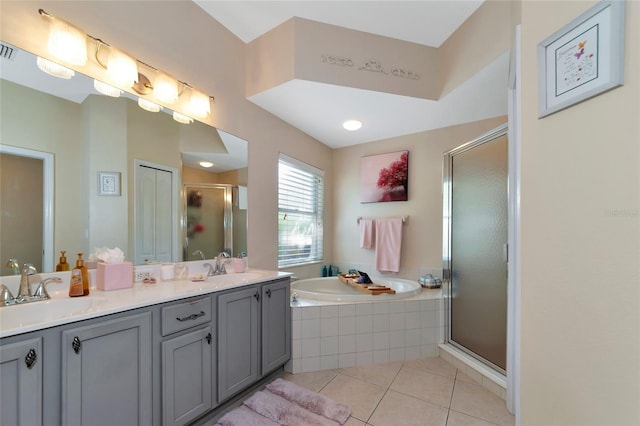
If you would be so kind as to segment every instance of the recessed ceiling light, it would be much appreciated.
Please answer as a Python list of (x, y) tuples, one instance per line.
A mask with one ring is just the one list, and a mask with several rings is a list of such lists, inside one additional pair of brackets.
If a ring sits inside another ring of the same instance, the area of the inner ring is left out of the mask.
[(214, 164), (211, 162), (206, 161), (202, 161), (198, 164), (203, 167), (205, 168), (209, 168), (213, 166)]
[(362, 126), (362, 122), (357, 120), (348, 120), (343, 123), (343, 127), (347, 130), (352, 131), (359, 130)]

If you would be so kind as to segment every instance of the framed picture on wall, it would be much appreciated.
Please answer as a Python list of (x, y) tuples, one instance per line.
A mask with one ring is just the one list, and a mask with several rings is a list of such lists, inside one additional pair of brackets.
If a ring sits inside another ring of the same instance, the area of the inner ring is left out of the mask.
[(615, 0), (613, 1), (601, 1), (584, 13), (538, 44), (538, 65), (539, 117), (541, 118), (600, 94), (623, 84), (624, 42), (624, 1)]
[(361, 157), (360, 171), (361, 203), (400, 201), (408, 201), (408, 151), (399, 151), (390, 153)]
[(120, 176), (120, 172), (98, 172), (98, 195), (105, 196), (121, 196)]

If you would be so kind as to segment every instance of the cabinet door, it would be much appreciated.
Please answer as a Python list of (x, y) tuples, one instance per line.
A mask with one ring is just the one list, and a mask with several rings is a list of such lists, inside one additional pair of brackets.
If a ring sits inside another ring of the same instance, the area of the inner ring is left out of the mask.
[(255, 382), (259, 376), (259, 360), (258, 321), (260, 291), (256, 286), (235, 291), (218, 296), (218, 402), (222, 401)]
[(42, 425), (42, 360), (42, 345), (40, 337), (16, 343), (0, 346), (0, 425)]
[(62, 418), (64, 425), (150, 425), (152, 416), (151, 409), (151, 370), (152, 366), (151, 351), (151, 314), (148, 312), (63, 331), (62, 338)]
[(212, 347), (214, 341), (210, 326), (172, 339), (162, 343), (162, 375), (163, 397), (163, 425), (184, 425), (212, 408), (212, 382), (213, 378)]
[(290, 302), (289, 298), (290, 288), (289, 280), (264, 285), (262, 288), (262, 374), (263, 376), (283, 365), (290, 359), (291, 353), (291, 331)]

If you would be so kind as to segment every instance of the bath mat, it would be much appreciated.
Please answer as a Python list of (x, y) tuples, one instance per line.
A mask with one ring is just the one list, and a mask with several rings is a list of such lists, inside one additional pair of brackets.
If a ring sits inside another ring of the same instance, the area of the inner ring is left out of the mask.
[(265, 390), (257, 392), (245, 401), (241, 407), (237, 408), (226, 414), (218, 421), (217, 425), (224, 426), (270, 426), (274, 425), (289, 426), (338, 426), (345, 423), (351, 412), (348, 406), (336, 402), (324, 396), (282, 379), (276, 379), (275, 381), (267, 385)]

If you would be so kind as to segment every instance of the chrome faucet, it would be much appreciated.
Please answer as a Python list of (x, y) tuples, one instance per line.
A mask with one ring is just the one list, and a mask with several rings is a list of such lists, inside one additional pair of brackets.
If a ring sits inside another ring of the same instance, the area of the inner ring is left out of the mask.
[(29, 264), (24, 264), (21, 272), (21, 276), (19, 290), (18, 294), (16, 299), (24, 299), (32, 297), (32, 293), (30, 287), (29, 280), (29, 276), (37, 273), (36, 269), (33, 265)]
[(210, 263), (204, 263), (203, 266), (208, 268), (207, 276), (212, 276), (216, 275), (215, 270), (212, 264)]
[(226, 264), (231, 258), (231, 256), (225, 251), (219, 253), (216, 257), (216, 267), (218, 271), (218, 274), (226, 274)]
[[(13, 297), (10, 290), (4, 285), (0, 285), (0, 306), (7, 306), (47, 300), (51, 298), (47, 291), (46, 287), (49, 282), (62, 282), (62, 279), (58, 277), (54, 277), (45, 279), (40, 282), (36, 290), (32, 295), (30, 291), (30, 286), (28, 276), (34, 274), (36, 270), (32, 265), (25, 264), (23, 268), (19, 293), (17, 297)], [(24, 284), (26, 281), (26, 287)]]
[(199, 255), (201, 259), (201, 260), (205, 260), (205, 256), (203, 252), (200, 250), (196, 250), (192, 253), (192, 257), (193, 256)]
[(62, 282), (62, 279), (58, 277), (52, 277), (41, 281), (33, 295), (33, 297), (39, 300), (47, 300), (51, 298), (46, 289), (46, 285), (50, 282)]
[(10, 258), (6, 265), (6, 266), (12, 270), (12, 275), (19, 275), (20, 273), (20, 269), (19, 264), (17, 259), (11, 258)]
[(15, 300), (11, 292), (4, 284), (0, 285), (0, 306), (7, 306), (12, 304), (16, 301)]

